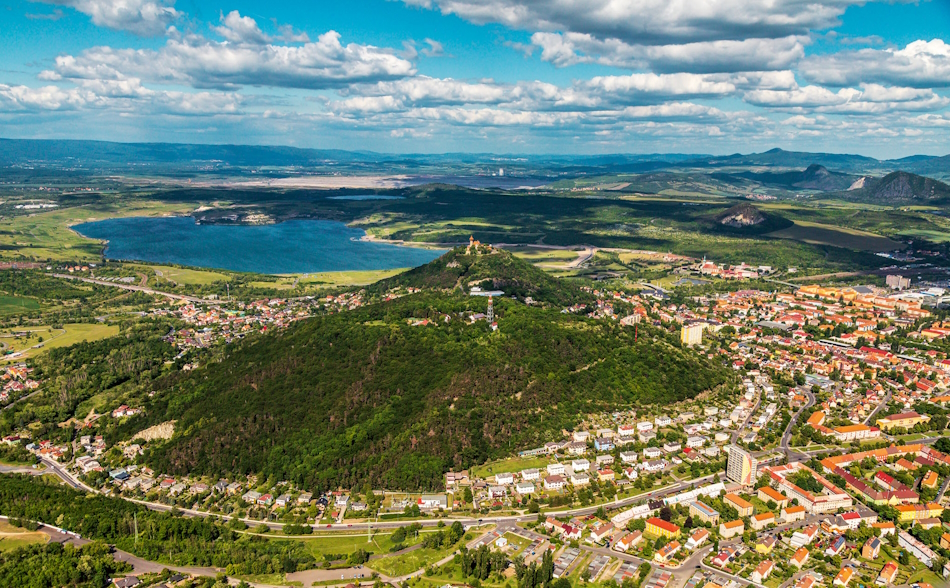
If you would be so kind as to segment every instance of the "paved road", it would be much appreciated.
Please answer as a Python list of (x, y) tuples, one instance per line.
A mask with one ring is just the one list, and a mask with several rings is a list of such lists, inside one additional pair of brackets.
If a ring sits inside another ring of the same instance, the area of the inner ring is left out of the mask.
[(25, 400), (30, 398), (35, 395), (42, 391), (38, 389), (34, 391), (11, 402), (7, 405), (2, 408), (2, 410), (7, 410), (11, 408), (18, 403)]
[(792, 435), (792, 430), (800, 416), (803, 412), (815, 404), (816, 400), (814, 394), (806, 390), (805, 394), (808, 399), (805, 405), (800, 408), (792, 417), (781, 439), (780, 448), (785, 454), (789, 462), (798, 461), (804, 461), (810, 458), (810, 454), (791, 449), (789, 446), (790, 439)]
[(759, 406), (761, 401), (761, 389), (757, 393), (756, 400), (752, 409), (749, 413), (746, 419), (732, 434), (731, 443), (735, 445), (741, 433), (748, 425)]
[(892, 395), (892, 391), (889, 386), (887, 389), (886, 395), (883, 401), (867, 418), (864, 423), (866, 425), (870, 425), (874, 418), (877, 413), (887, 406), (891, 399)]
[(149, 294), (162, 296), (173, 299), (186, 301), (198, 304), (211, 304), (215, 302), (195, 297), (164, 292), (141, 286), (107, 281), (79, 276), (75, 276), (66, 274), (52, 274), (54, 277), (72, 280), (76, 280), (99, 285), (113, 287), (130, 291), (135, 291)]

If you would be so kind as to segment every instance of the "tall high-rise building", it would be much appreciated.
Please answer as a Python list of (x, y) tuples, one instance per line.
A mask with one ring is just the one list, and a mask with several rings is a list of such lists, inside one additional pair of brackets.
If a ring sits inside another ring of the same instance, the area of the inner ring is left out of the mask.
[(900, 275), (886, 275), (886, 285), (893, 289), (899, 290), (903, 290), (910, 287), (910, 279), (904, 277)]
[(746, 486), (752, 486), (756, 481), (758, 461), (749, 452), (736, 445), (731, 445), (729, 449), (729, 455), (727, 463), (727, 478), (731, 481)]
[(700, 345), (702, 342), (703, 331), (707, 324), (700, 322), (696, 323), (688, 324), (683, 324), (681, 331), (681, 340), (682, 344), (687, 346)]

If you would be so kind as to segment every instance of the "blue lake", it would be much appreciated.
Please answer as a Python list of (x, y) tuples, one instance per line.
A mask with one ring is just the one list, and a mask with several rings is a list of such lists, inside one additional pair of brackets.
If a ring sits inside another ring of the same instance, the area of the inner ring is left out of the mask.
[(104, 255), (110, 259), (144, 261), (269, 274), (390, 269), (422, 265), (438, 257), (443, 252), (359, 240), (365, 233), (336, 221), (296, 220), (270, 225), (199, 225), (190, 217), (129, 217), (80, 224), (72, 228), (85, 237), (109, 241)]
[(368, 194), (370, 195), (353, 195), (333, 196), (327, 197), (327, 199), (336, 200), (367, 201), (372, 200), (401, 200), (405, 198), (401, 196), (383, 195)]

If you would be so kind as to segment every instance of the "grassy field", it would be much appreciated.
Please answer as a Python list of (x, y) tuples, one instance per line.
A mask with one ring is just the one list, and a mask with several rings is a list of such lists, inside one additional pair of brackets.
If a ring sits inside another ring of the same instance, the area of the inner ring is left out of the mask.
[[(302, 542), (310, 553), (319, 560), (326, 554), (349, 554), (358, 550), (362, 549), (370, 553), (388, 553), (393, 544), (391, 540), (392, 533), (382, 533), (373, 535), (372, 541), (368, 543), (366, 534), (341, 534), (337, 533), (332, 535), (296, 536), (290, 538)], [(407, 540), (403, 545), (410, 546), (419, 540)], [(437, 532), (435, 530), (423, 532)]]
[(907, 230), (900, 232), (901, 236), (913, 237), (926, 239), (928, 241), (938, 243), (950, 242), (950, 232), (933, 230)]
[(525, 469), (540, 468), (544, 468), (555, 460), (545, 456), (540, 457), (524, 458), (516, 457), (490, 462), (480, 466), (473, 467), (471, 474), (474, 477), (484, 478), (495, 474), (519, 472)]
[(796, 221), (794, 226), (767, 234), (772, 237), (795, 240), (816, 245), (830, 245), (850, 249), (874, 252), (889, 251), (905, 248), (905, 245), (882, 236), (858, 230), (804, 221)]
[(31, 298), (6, 295), (0, 295), (0, 315), (29, 312), (38, 310), (42, 307), (39, 302)]
[(37, 531), (33, 532), (20, 528), (15, 527), (4, 521), (0, 521), (0, 551), (11, 551), (23, 546), (48, 542), (49, 537), (43, 533)]
[(207, 285), (216, 282), (225, 281), (229, 278), (224, 274), (213, 271), (183, 268), (157, 265), (147, 266), (156, 276), (179, 284), (190, 285)]
[(64, 261), (95, 261), (101, 258), (101, 242), (83, 237), (69, 228), (73, 225), (108, 218), (134, 216), (151, 216), (185, 212), (194, 208), (186, 204), (172, 204), (144, 201), (131, 201), (120, 205), (86, 206), (57, 209), (53, 211), (9, 218), (0, 220), (0, 259), (30, 258), (39, 260)]
[[(117, 335), (119, 331), (118, 326), (112, 326), (98, 323), (92, 324), (81, 323), (63, 325), (63, 329), (52, 329), (48, 327), (11, 328), (0, 330), (0, 341), (4, 342), (12, 351), (24, 353), (13, 359), (18, 360), (36, 356), (48, 349), (66, 347), (84, 341), (93, 341)], [(24, 332), (34, 333), (34, 337), (24, 338), (11, 335)], [(43, 337), (43, 343), (39, 342), (38, 337)]]
[(309, 284), (330, 287), (359, 286), (371, 284), (383, 279), (397, 275), (407, 270), (409, 268), (397, 268), (399, 269), (328, 272), (306, 274), (299, 279), (302, 284)]
[(245, 575), (235, 576), (239, 579), (254, 584), (261, 584), (275, 586), (303, 586), (303, 583), (298, 581), (287, 581), (285, 574), (280, 573), (280, 574), (275, 573), (273, 574), (267, 574)]
[(374, 560), (367, 563), (367, 567), (392, 578), (406, 575), (433, 564), (455, 552), (458, 548), (456, 545), (446, 549), (419, 549), (401, 555)]

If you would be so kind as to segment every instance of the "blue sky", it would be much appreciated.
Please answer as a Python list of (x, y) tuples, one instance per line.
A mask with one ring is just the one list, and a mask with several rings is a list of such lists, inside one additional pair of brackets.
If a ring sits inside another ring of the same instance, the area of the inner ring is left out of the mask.
[(860, 153), (880, 157), (950, 153), (950, 2), (939, 0), (912, 2), (849, 0), (469, 0), (230, 1), (162, 0), (0, 0), (0, 24), (8, 41), (0, 50), (0, 136), (215, 143), (253, 143), (398, 152), (476, 151), (505, 153), (744, 152), (773, 148)]

